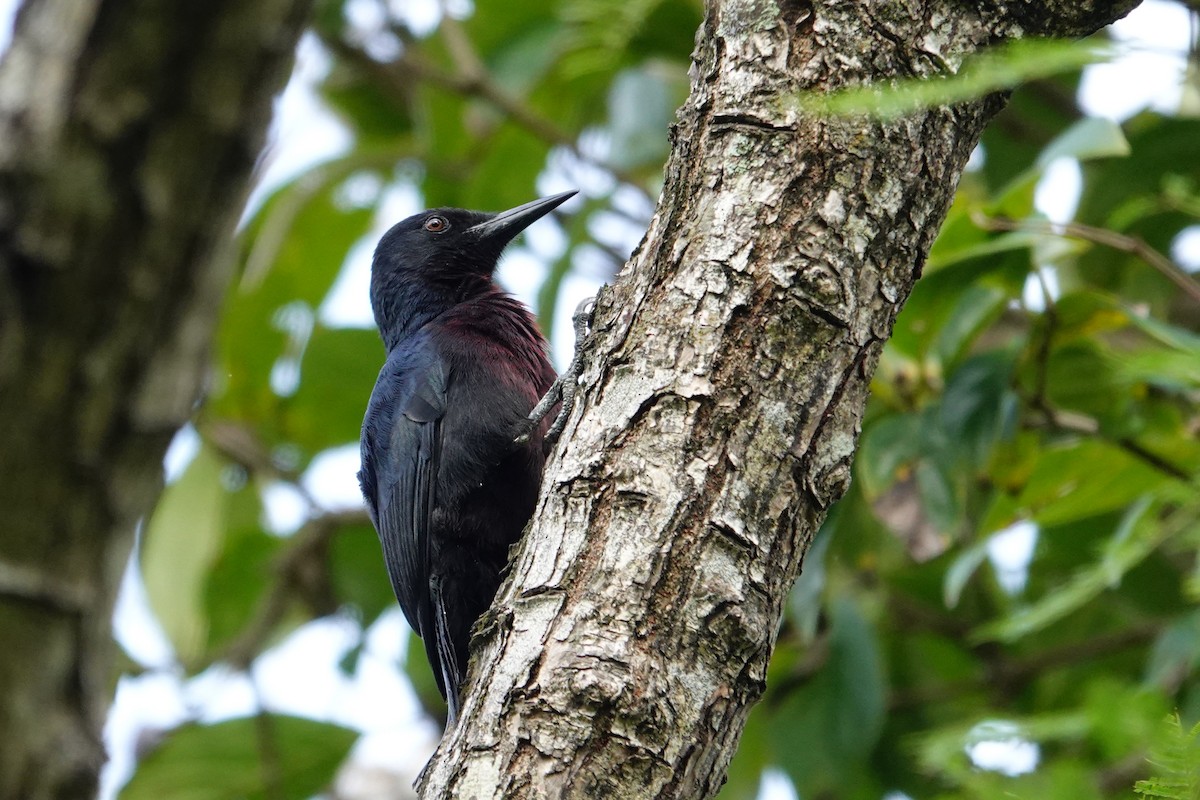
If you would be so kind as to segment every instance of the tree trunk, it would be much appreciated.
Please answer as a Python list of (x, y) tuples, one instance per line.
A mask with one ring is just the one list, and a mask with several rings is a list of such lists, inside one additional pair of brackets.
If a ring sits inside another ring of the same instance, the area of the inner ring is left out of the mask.
[(0, 800), (94, 797), (104, 753), (99, 735), (111, 692), (111, 613), (137, 524), (148, 512), (160, 489), (164, 449), (196, 405), (216, 314), (230, 270), (229, 244), (276, 93), (286, 77), (310, 0), (104, 0), (27, 0), (19, 15), (12, 45), (0, 67), (0, 737)]
[(960, 173), (986, 122), (1004, 106), (1001, 94), (915, 113), (897, 121), (817, 117), (798, 111), (798, 94), (956, 70), (967, 55), (1016, 36), (1081, 36), (1126, 13), (1137, 2), (829, 3), (777, 0), (710, 0), (694, 57), (691, 94), (671, 134), (673, 150), (659, 207), (642, 245), (599, 303), (578, 405), (547, 474), (535, 521), (514, 554), (512, 573), (479, 630), (462, 719), (441, 744), (420, 785), (425, 798), (702, 798), (717, 792), (751, 706), (761, 694), (784, 603), (813, 533), (847, 486), (871, 373), (953, 197)]

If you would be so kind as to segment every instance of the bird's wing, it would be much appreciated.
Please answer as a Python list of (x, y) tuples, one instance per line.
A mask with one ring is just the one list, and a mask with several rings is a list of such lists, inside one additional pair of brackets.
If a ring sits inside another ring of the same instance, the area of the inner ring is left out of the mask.
[(382, 372), (363, 427), (361, 484), (382, 545), (385, 565), (397, 599), (412, 629), (421, 636), (440, 691), (449, 703), (451, 718), (456, 717), (465, 653), (460, 652), (462, 636), (451, 619), (461, 604), (456, 595), (464, 587), (436, 571), (431, 555), (431, 537), (439, 504), (438, 489), (440, 473), (447, 469), (443, 437), (449, 400), (450, 368), (438, 345), (428, 341), (390, 359)]
[[(516, 497), (488, 498), (464, 508), (462, 502), (491, 480), (518, 493), (536, 492), (536, 478), (521, 461), (514, 441), (540, 388), (523, 380), (525, 372), (541, 370), (537, 360), (514, 371), (503, 358), (481, 358), (479, 350), (496, 346), (483, 339), (442, 336), (437, 332), (390, 355), (364, 421), (362, 483), (380, 539), (393, 588), (411, 627), (422, 639), (440, 689), (449, 702), (452, 717), (457, 715), (457, 694), (465, 675), (470, 625), (492, 600), (509, 547), (521, 528), (503, 515), (523, 502)], [(554, 378), (547, 363), (540, 378), (547, 384)], [(502, 462), (508, 464), (502, 477), (494, 473)], [(540, 441), (527, 446), (540, 455)]]
[(392, 415), (390, 430), (381, 432), (388, 440), (373, 474), (376, 502), (376, 526), (381, 541), (386, 567), (397, 598), (411, 628), (428, 641), (433, 628), (433, 613), (430, 603), (429, 527), (436, 498), (437, 475), (441, 446), (441, 422), (446, 406), (446, 369), (442, 361), (435, 357), (407, 376), (406, 384)]

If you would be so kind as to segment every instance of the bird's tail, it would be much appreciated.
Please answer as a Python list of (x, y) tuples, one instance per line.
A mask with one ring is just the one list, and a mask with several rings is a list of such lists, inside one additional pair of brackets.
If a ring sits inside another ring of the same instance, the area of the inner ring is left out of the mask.
[(430, 582), (431, 596), (433, 607), (434, 629), (433, 633), (438, 662), (448, 706), (448, 714), (447, 729), (453, 727), (459, 715), (460, 701), (459, 696), (463, 680), (449, 624), (446, 604), (443, 597), (441, 580), (435, 575)]

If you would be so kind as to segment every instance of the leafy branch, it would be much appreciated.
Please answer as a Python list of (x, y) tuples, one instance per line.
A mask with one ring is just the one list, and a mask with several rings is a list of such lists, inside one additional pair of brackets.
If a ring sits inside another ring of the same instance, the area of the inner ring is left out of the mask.
[(402, 103), (408, 105), (415, 85), (425, 83), (468, 99), (477, 99), (489, 104), (504, 117), (547, 145), (564, 148), (582, 162), (600, 168), (649, 199), (649, 193), (635, 175), (614, 165), (598, 159), (584, 151), (572, 134), (552, 120), (543, 116), (522, 100), (510, 94), (493, 78), (457, 21), (446, 16), (439, 26), (445, 44), (455, 61), (455, 70), (446, 70), (432, 63), (409, 48), (392, 63), (379, 62), (364, 50), (339, 37), (326, 34), (321, 39), (337, 56), (367, 73)]
[(1135, 786), (1135, 791), (1144, 798), (1165, 798), (1169, 800), (1197, 800), (1200, 796), (1200, 722), (1188, 731), (1184, 731), (1178, 714), (1172, 714), (1167, 721), (1167, 730), (1163, 739), (1152, 750), (1148, 760), (1160, 773), (1148, 780), (1139, 780)]
[(331, 606), (325, 598), (328, 572), (328, 543), (342, 530), (350, 526), (365, 524), (368, 519), (364, 509), (340, 510), (324, 510), (319, 502), (304, 486), (299, 473), (281, 466), (274, 460), (253, 431), (228, 421), (209, 421), (201, 426), (202, 436), (216, 451), (257, 477), (285, 481), (304, 499), (310, 517), (292, 537), (272, 565), (273, 579), (249, 620), (238, 635), (215, 656), (214, 660), (228, 662), (234, 669), (244, 670), (265, 650), (295, 600), (303, 600), (314, 609)]
[(929, 53), (943, 73), (936, 75), (847, 88), (830, 93), (807, 92), (793, 99), (796, 110), (821, 116), (866, 116), (874, 119), (889, 120), (932, 107), (968, 101), (998, 91), (1010, 89), (1022, 83), (1077, 70), (1089, 64), (1110, 60), (1113, 56), (1112, 48), (1098, 46), (1093, 42), (1047, 39), (1028, 39), (1011, 41), (957, 62), (952, 56)]
[(1186, 270), (1139, 238), (1078, 222), (1055, 223), (1041, 220), (1015, 220), (1003, 217), (991, 217), (975, 210), (970, 217), (982, 229), (997, 232), (1011, 232), (1020, 231), (1075, 239), (1112, 248), (1135, 256), (1167, 278), (1193, 299), (1200, 303), (1200, 284)]

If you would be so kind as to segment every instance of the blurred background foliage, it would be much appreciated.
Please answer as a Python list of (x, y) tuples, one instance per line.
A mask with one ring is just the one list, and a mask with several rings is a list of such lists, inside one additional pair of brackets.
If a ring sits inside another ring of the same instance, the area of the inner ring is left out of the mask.
[[(1193, 34), (1191, 68), (1177, 113), (1145, 111), (1121, 124), (1084, 114), (1077, 97), (1081, 62), (1108, 57), (1091, 45), (1067, 50), (1054, 71), (1037, 49), (1008, 56), (998, 82), (1032, 76), (986, 133), (875, 376), (851, 492), (834, 510), (808, 554), (781, 630), (765, 697), (751, 717), (721, 798), (1102, 798), (1131, 796), (1137, 780), (1148, 796), (1196, 796), (1196, 760), (1153, 755), (1193, 752), (1200, 711), (1200, 496), (1200, 283), (1177, 262), (1182, 244), (1200, 232), (1200, 108)], [(269, 701), (260, 683), (286, 672), (305, 693), (304, 658), (266, 672), (258, 666), (304, 628), (332, 618), (353, 633), (332, 657), (349, 680), (359, 673), (370, 630), (401, 626), (369, 522), (354, 498), (357, 428), (384, 351), (367, 319), (363, 264), (375, 237), (398, 217), (435, 204), (499, 210), (566, 187), (584, 190), (537, 241), (518, 248), (519, 288), (561, 347), (570, 285), (585, 293), (615, 274), (647, 225), (667, 154), (667, 127), (686, 94), (689, 56), (702, 13), (700, 0), (583, 0), (435, 5), (377, 0), (322, 0), (303, 47), (327, 64), (311, 84), (350, 136), (335, 154), (255, 193), (239, 234), (239, 270), (225, 304), (206, 402), (172, 451), (169, 487), (141, 537), (134, 575), (169, 646), (165, 659), (145, 658), (122, 620), (125, 681), (165, 671), (182, 687), (244, 673), (259, 697), (242, 711), (213, 711), (195, 691), (165, 731), (145, 722), (126, 798), (401, 797), (413, 768), (385, 780), (349, 753), (362, 728), (334, 713), (312, 720)], [(419, 768), (445, 711), (411, 636), (407, 652), (387, 664), (411, 682), (417, 716), (407, 754)], [(1078, 200), (1068, 219), (1047, 220), (1034, 203), (1050, 169), (1078, 163)], [(357, 312), (335, 313), (349, 286)]]

